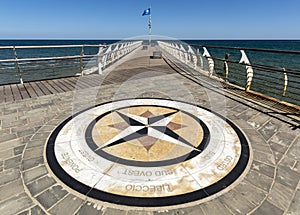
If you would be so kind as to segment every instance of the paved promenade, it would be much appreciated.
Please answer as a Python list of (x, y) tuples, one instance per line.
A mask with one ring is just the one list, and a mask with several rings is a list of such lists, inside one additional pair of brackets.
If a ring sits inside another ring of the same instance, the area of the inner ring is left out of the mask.
[[(82, 77), (78, 79), (72, 90), (13, 101), (1, 101), (0, 110), (0, 214), (4, 215), (13, 214), (60, 214), (65, 215), (72, 214), (139, 215), (143, 214), (152, 215), (186, 214), (190, 215), (233, 214), (279, 214), (300, 214), (300, 127), (299, 114), (287, 114), (283, 111), (262, 104), (249, 98), (245, 99), (239, 95), (224, 89), (222, 85), (214, 82), (209, 83), (190, 80), (171, 68), (163, 59), (150, 59), (147, 51), (139, 50), (135, 53), (136, 57), (127, 62), (125, 57), (122, 62), (107, 74)], [(147, 208), (130, 206), (124, 206), (93, 199), (76, 191), (63, 183), (53, 172), (49, 166), (46, 155), (46, 145), (51, 134), (62, 122), (74, 114), (94, 105), (131, 98), (163, 98), (191, 103), (210, 110), (230, 120), (242, 131), (248, 141), (250, 152), (248, 164), (241, 175), (231, 185), (217, 193), (197, 201), (187, 202), (180, 204)], [(93, 81), (92, 85), (81, 84)]]

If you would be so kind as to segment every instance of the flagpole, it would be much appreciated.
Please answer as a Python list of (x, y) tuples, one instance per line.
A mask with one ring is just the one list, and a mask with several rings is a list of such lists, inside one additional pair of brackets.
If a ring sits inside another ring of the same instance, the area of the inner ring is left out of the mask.
[(150, 4), (150, 8), (149, 23), (148, 22), (149, 30), (149, 44), (151, 47), (151, 41), (152, 27), (152, 22), (151, 15), (152, 17), (151, 12), (151, 6)]

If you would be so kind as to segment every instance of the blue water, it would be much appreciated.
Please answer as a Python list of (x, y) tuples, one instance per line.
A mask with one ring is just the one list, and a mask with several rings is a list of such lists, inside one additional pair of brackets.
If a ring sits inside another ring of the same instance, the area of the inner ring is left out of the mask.
[[(300, 82), (300, 55), (290, 54), (267, 53), (263, 52), (246, 51), (248, 57), (252, 65), (259, 64), (266, 65), (281, 70), (284, 68), (289, 71), (294, 71), (289, 76), (288, 96), (295, 97), (300, 104), (299, 91), (298, 87)], [(285, 50), (300, 51), (300, 40), (187, 40), (186, 43), (191, 44), (197, 44), (207, 46), (223, 46), (243, 48), (253, 48), (266, 49)], [(283, 89), (284, 78), (282, 73), (278, 73), (270, 71), (258, 71), (254, 70), (254, 77), (252, 89), (284, 100), (291, 101), (291, 99), (281, 97)], [(110, 44), (117, 42), (117, 40), (0, 40), (0, 46), (52, 45), (57, 45)], [(64, 67), (60, 68), (47, 68), (47, 65), (42, 71), (31, 73), (31, 67), (27, 68), (28, 72), (24, 72), (23, 78), (26, 82), (35, 79), (44, 79), (56, 77), (71, 76), (79, 72), (78, 63), (68, 64), (63, 62)], [(65, 56), (80, 55), (81, 48), (49, 48), (47, 49), (17, 49), (18, 58), (54, 57)], [(236, 84), (243, 86), (246, 78), (245, 67), (241, 65), (229, 64), (229, 81)], [(0, 84), (14, 83), (18, 83), (18, 75), (16, 72), (15, 66), (12, 62), (9, 69), (3, 69), (7, 64), (0, 64)], [(230, 53), (230, 60), (235, 61), (240, 61), (241, 55), (240, 50), (233, 50), (208, 48), (211, 55), (218, 58), (224, 58), (226, 53)], [(0, 59), (13, 59), (14, 55), (12, 49), (0, 49)], [(224, 76), (223, 63), (215, 61), (215, 70), (218, 75)], [(95, 54), (99, 51), (97, 47), (88, 47), (83, 50), (86, 55)], [(271, 81), (271, 83), (266, 84), (266, 80)], [(200, 52), (203, 53), (203, 51), (200, 47)]]

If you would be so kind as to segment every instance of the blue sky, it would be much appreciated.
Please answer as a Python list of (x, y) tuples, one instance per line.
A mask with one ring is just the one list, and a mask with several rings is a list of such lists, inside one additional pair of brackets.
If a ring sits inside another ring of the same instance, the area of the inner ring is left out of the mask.
[(300, 39), (300, 0), (190, 0), (68, 0), (0, 0), (0, 38), (5, 39), (120, 39), (147, 34), (147, 27), (148, 17), (141, 17), (142, 11), (152, 5), (153, 34), (168, 36), (181, 39)]

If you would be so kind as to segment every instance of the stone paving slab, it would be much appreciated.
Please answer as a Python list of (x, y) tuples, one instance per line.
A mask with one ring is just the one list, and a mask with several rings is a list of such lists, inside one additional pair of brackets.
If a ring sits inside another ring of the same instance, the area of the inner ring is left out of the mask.
[[(95, 99), (96, 104), (110, 101), (118, 89), (116, 85), (105, 85), (91, 88), (81, 94), (85, 95), (80, 102), (74, 100), (81, 92), (69, 92), (44, 96), (37, 99), (28, 99), (18, 102), (8, 102), (0, 104), (0, 131), (0, 214), (86, 214), (125, 215), (129, 214), (156, 215), (195, 214), (199, 215), (222, 214), (300, 214), (299, 202), (300, 196), (300, 160), (299, 156), (300, 146), (300, 136), (299, 129), (295, 129), (288, 123), (294, 123), (296, 127), (298, 123), (283, 115), (280, 119), (269, 114), (267, 107), (254, 104), (239, 97), (226, 98), (226, 117), (235, 123), (244, 132), (250, 143), (253, 150), (253, 158), (249, 166), (249, 171), (229, 190), (212, 199), (192, 205), (179, 205), (172, 208), (136, 209), (128, 207), (121, 207), (93, 200), (74, 191), (64, 185), (49, 171), (44, 154), (46, 142), (50, 134), (60, 123), (71, 115), (73, 110), (77, 111), (86, 107), (82, 104), (86, 99), (88, 102), (94, 91), (101, 92)], [(156, 83), (166, 83), (162, 88), (170, 91), (170, 95), (185, 100), (187, 95), (183, 92), (177, 91), (175, 86), (168, 82), (168, 77), (173, 76), (182, 81), (192, 94), (196, 104), (210, 108), (210, 104), (206, 97), (208, 93), (217, 96), (217, 92), (206, 89), (174, 72), (165, 76), (146, 78), (151, 85), (129, 88), (121, 95), (128, 98), (138, 90), (154, 88)], [(165, 97), (167, 96), (157, 93), (147, 93), (145, 97)], [(78, 106), (72, 107), (75, 102), (79, 102)]]

